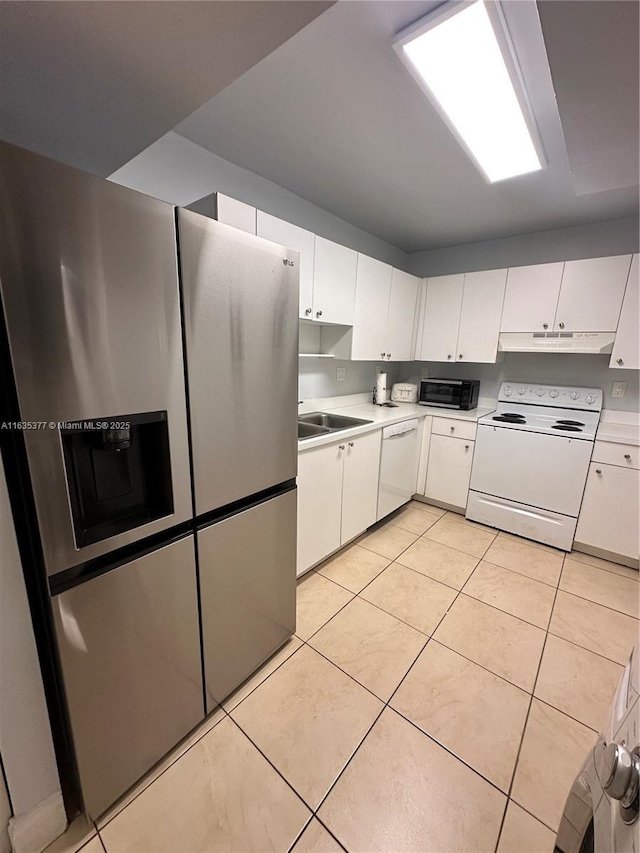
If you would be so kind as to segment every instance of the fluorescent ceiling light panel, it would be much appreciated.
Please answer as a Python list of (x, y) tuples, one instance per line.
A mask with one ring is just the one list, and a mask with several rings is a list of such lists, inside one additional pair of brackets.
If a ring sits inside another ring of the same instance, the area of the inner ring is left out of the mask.
[(447, 4), (444, 15), (439, 8), (433, 18), (429, 17), (401, 35), (395, 46), (397, 52), (434, 103), (489, 182), (493, 182), (542, 169), (543, 160), (535, 144), (523, 111), (524, 91), (516, 92), (513, 78), (520, 77), (506, 31), (498, 32), (501, 22), (498, 8), (493, 8), (491, 17), (484, 0), (474, 2)]

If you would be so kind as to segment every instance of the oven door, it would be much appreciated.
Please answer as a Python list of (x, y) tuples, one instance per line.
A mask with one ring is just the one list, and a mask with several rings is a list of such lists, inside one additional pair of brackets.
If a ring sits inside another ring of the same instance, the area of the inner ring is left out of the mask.
[(461, 409), (464, 383), (462, 380), (422, 380), (420, 384), (420, 403), (428, 405), (453, 409)]

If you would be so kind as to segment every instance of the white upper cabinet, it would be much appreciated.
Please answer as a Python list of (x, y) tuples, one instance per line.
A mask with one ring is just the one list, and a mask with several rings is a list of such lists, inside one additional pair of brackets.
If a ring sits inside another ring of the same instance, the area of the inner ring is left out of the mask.
[(409, 361), (412, 357), (413, 341), (420, 283), (420, 279), (403, 271), (393, 268), (392, 273), (387, 324), (385, 351), (387, 355), (387, 359), (393, 361)]
[(300, 254), (299, 269), (299, 317), (306, 319), (312, 319), (313, 307), (314, 274), (315, 234), (264, 212), (257, 211), (257, 235), (296, 251)]
[(216, 217), (219, 222), (229, 225), (252, 234), (256, 235), (256, 226), (257, 212), (256, 208), (221, 193), (216, 193)]
[(417, 348), (416, 357), (424, 361), (455, 361), (464, 285), (464, 274), (457, 274), (430, 278), (426, 279), (422, 314), (423, 318), (421, 339)]
[(508, 273), (504, 305), (500, 329), (504, 332), (542, 332), (553, 329), (564, 267), (564, 262), (509, 268)]
[(609, 332), (616, 331), (631, 261), (631, 255), (569, 261), (565, 263), (554, 327), (558, 331)]
[(610, 363), (610, 367), (626, 369), (640, 369), (640, 341), (639, 337), (640, 297), (640, 268), (639, 255), (635, 254), (633, 258), (625, 293)]
[(465, 273), (462, 305), (458, 337), (456, 358), (457, 362), (496, 363), (498, 341), (507, 275), (507, 269)]
[(358, 253), (355, 305), (353, 324), (351, 359), (356, 360), (378, 360), (386, 358), (387, 334), (387, 325), (392, 276), (392, 266)]
[(353, 325), (356, 283), (357, 255), (355, 251), (321, 237), (315, 236), (313, 319), (321, 322), (348, 325)]

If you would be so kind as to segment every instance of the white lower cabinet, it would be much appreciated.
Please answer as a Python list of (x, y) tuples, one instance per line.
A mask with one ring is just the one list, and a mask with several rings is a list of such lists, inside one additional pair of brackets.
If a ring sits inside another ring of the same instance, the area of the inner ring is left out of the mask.
[(299, 453), (297, 482), (298, 491), (297, 575), (301, 574), (373, 524), (376, 518), (381, 440), (381, 430)]
[(588, 546), (635, 560), (639, 558), (640, 540), (639, 522), (640, 516), (640, 470), (632, 467), (626, 467), (591, 461), (586, 487), (575, 536), (576, 543)]
[[(474, 446), (474, 441), (469, 439), (453, 437), (432, 432), (429, 445), (429, 452), (424, 495), (431, 500), (464, 509), (467, 505)], [(434, 423), (438, 420), (434, 418)]]

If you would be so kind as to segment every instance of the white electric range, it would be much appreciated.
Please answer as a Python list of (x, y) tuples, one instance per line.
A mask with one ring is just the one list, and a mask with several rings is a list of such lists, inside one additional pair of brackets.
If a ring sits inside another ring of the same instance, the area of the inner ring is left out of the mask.
[(565, 550), (571, 550), (602, 405), (601, 389), (509, 383), (502, 383), (496, 411), (479, 419), (475, 446), (466, 518)]

